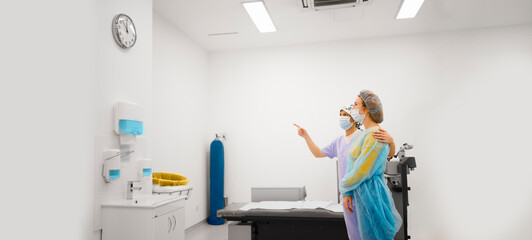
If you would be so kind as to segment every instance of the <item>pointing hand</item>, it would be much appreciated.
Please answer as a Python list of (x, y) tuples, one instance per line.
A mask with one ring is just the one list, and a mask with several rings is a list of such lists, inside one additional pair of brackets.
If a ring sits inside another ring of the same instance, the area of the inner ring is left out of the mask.
[(304, 138), (308, 137), (308, 135), (307, 131), (303, 128), (294, 123), (295, 124), (292, 124), (298, 128), (298, 135)]

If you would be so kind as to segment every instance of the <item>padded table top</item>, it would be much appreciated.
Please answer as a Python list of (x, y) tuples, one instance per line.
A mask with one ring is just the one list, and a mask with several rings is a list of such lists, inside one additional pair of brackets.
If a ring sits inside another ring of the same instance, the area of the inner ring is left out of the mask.
[(280, 210), (258, 209), (253, 209), (245, 211), (239, 209), (248, 203), (233, 203), (217, 211), (217, 217), (233, 221), (244, 221), (267, 220), (291, 220), (295, 219), (304, 220), (319, 220), (344, 221), (343, 213), (339, 212), (334, 212), (324, 209), (300, 209)]

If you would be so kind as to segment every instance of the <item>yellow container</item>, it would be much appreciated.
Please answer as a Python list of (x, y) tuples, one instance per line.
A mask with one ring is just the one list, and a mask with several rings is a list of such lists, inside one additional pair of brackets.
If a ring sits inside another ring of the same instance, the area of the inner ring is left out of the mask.
[(188, 178), (185, 177), (179, 174), (175, 173), (156, 172), (152, 174), (153, 183), (162, 186), (175, 186), (186, 185), (188, 182)]

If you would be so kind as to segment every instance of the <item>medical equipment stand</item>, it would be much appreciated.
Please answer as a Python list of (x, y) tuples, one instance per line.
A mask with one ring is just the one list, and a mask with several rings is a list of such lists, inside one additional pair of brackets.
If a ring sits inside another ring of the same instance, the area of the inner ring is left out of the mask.
[(406, 240), (412, 238), (408, 235), (407, 228), (408, 230), (407, 206), (409, 206), (408, 195), (408, 191), (412, 189), (407, 185), (407, 176), (416, 166), (416, 162), (414, 157), (405, 157), (405, 150), (413, 149), (413, 146), (405, 143), (394, 157), (400, 161), (388, 161), (385, 173), (385, 176), (388, 180), (388, 186), (391, 190), (395, 205), (402, 218), (403, 223), (396, 235), (394, 239), (397, 240)]

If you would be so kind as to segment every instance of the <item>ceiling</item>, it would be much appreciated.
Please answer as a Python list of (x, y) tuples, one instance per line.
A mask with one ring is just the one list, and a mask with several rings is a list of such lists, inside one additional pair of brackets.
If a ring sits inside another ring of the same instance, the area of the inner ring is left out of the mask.
[(526, 24), (532, 24), (532, 0), (426, 0), (415, 19), (408, 19), (396, 20), (395, 16), (403, 0), (373, 0), (370, 6), (319, 11), (303, 8), (300, 0), (263, 0), (277, 28), (277, 32), (260, 34), (241, 4), (242, 0), (153, 0), (155, 13), (172, 23), (194, 41), (208, 51), (219, 51), (276, 46), (294, 45), (351, 39), (413, 34), (454, 30)]

